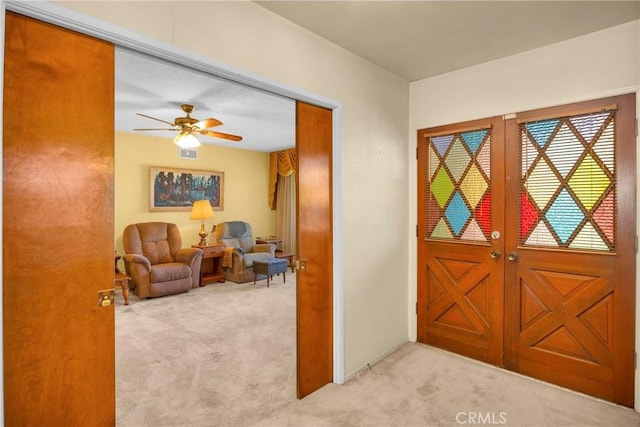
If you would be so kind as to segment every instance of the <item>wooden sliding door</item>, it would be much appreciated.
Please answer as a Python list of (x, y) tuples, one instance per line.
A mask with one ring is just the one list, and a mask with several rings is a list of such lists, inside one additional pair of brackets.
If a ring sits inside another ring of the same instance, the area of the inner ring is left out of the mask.
[(114, 306), (99, 306), (98, 291), (114, 289), (113, 225), (114, 91), (114, 48), (111, 44), (8, 12), (6, 16), (3, 122), (3, 265), (4, 409), (6, 426), (44, 425), (87, 426), (115, 425)]

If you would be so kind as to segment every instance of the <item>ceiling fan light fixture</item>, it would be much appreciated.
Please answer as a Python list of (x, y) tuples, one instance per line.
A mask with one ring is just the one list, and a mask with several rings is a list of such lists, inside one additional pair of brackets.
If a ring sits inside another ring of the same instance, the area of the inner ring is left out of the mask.
[(186, 117), (176, 117), (173, 123), (141, 113), (136, 113), (137, 115), (164, 123), (171, 126), (171, 128), (137, 128), (132, 130), (137, 131), (180, 131), (179, 135), (174, 139), (174, 143), (184, 149), (197, 147), (201, 144), (194, 134), (197, 133), (211, 137), (225, 139), (236, 142), (242, 141), (242, 136), (218, 132), (208, 129), (209, 128), (219, 126), (223, 124), (220, 120), (214, 118), (210, 118), (200, 121), (189, 114), (196, 108), (192, 105), (188, 104), (184, 104), (180, 107), (186, 113)]
[(197, 147), (201, 145), (200, 141), (196, 137), (196, 136), (191, 133), (180, 132), (174, 139), (174, 143), (178, 146), (182, 148), (193, 148)]

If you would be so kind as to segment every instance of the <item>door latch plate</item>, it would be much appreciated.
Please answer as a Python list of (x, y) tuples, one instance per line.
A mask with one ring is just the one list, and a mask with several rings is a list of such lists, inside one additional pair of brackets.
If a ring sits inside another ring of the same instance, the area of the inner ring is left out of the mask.
[(108, 290), (104, 290), (98, 291), (98, 307), (106, 307), (111, 305), (115, 303), (115, 291), (114, 289), (110, 289)]

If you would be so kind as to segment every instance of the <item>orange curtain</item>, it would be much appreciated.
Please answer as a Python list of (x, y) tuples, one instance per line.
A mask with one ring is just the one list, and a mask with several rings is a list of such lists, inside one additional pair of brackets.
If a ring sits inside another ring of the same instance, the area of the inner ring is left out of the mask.
[(268, 200), (269, 205), (272, 210), (276, 210), (276, 197), (277, 179), (278, 175), (286, 177), (294, 173), (297, 165), (297, 153), (295, 149), (284, 150), (270, 153), (270, 176)]

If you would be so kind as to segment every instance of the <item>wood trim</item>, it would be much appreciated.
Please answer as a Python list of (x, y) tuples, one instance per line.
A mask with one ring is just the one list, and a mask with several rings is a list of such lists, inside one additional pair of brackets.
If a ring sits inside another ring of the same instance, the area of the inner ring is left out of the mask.
[(425, 132), (423, 135), (424, 138), (441, 136), (445, 135), (449, 135), (453, 133), (462, 133), (470, 131), (485, 130), (493, 128), (493, 124), (489, 124), (485, 126), (480, 126), (462, 127), (460, 128), (456, 127), (455, 130), (443, 130), (435, 132)]
[(636, 263), (635, 240), (638, 232), (636, 228), (637, 208), (637, 188), (636, 137), (634, 133), (636, 114), (636, 94), (614, 97), (619, 108), (616, 118), (619, 142), (617, 152), (617, 176), (624, 177), (617, 185), (618, 218), (616, 230), (616, 251), (626, 255), (622, 258), (617, 260), (615, 273), (616, 289), (614, 296), (614, 305), (616, 309), (614, 316), (615, 331), (613, 340), (616, 344), (617, 356), (614, 360), (614, 402), (630, 407), (634, 406), (635, 343), (636, 281)]
[(518, 124), (522, 123), (539, 121), (561, 117), (584, 115), (601, 112), (614, 111), (619, 107), (615, 104), (599, 106), (590, 101), (583, 105), (585, 106), (573, 104), (562, 106), (554, 107), (542, 110), (534, 110), (526, 112), (517, 113), (516, 118)]

